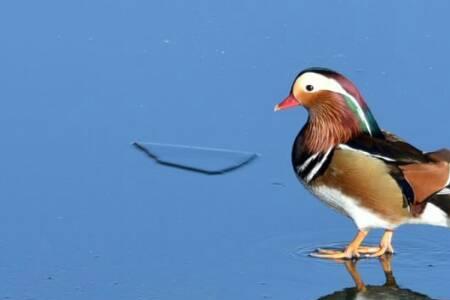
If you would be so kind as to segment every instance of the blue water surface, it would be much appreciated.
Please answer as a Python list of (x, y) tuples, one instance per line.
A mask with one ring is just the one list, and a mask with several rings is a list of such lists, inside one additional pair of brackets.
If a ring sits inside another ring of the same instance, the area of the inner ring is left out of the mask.
[[(449, 1), (406, 1), (295, 1), (117, 0), (43, 1), (5, 0), (0, 3), (0, 134), (1, 138), (0, 175), (0, 299), (89, 300), (118, 299), (151, 300), (182, 299), (316, 299), (355, 285), (343, 264), (308, 258), (307, 253), (320, 245), (344, 244), (356, 233), (352, 223), (315, 200), (297, 181), (291, 169), (290, 156), (292, 141), (308, 116), (301, 108), (273, 114), (273, 106), (288, 94), (292, 79), (303, 67), (324, 66), (343, 72), (357, 84), (381, 125), (427, 151), (449, 145), (450, 73)], [(450, 299), (449, 230), (444, 228), (412, 226), (400, 229), (393, 238), (397, 253), (391, 261), (398, 285), (433, 298)], [(158, 142), (241, 150), (262, 154), (258, 161), (226, 175), (210, 176), (159, 166), (132, 147), (134, 141)], [(357, 267), (366, 284), (381, 285), (385, 280), (378, 260), (361, 260)], [(379, 231), (369, 240), (376, 244)]]

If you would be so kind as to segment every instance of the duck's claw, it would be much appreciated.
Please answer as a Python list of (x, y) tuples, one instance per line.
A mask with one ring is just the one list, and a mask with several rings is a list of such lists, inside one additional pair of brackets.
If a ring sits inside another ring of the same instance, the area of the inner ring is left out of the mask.
[(312, 257), (327, 259), (348, 259), (357, 258), (360, 256), (358, 252), (352, 252), (333, 250), (319, 249), (315, 252), (308, 254)]

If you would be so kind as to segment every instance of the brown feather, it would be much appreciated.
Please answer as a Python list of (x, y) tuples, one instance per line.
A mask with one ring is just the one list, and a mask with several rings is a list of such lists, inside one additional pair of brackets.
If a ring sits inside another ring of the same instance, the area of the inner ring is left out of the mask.
[(410, 216), (408, 207), (404, 205), (404, 200), (402, 192), (395, 180), (389, 175), (390, 167), (380, 160), (357, 152), (338, 149), (334, 153), (331, 163), (325, 173), (314, 182), (314, 185), (325, 185), (339, 190), (343, 193), (357, 200), (360, 205), (382, 216), (395, 224), (400, 224), (402, 221)]
[(426, 154), (428, 157), (435, 161), (443, 161), (450, 162), (450, 150), (448, 149), (441, 149), (439, 150), (427, 153)]
[(312, 153), (325, 151), (331, 147), (346, 142), (360, 133), (358, 121), (352, 112), (347, 107), (338, 94), (326, 91), (322, 91), (315, 95), (315, 99), (320, 99), (320, 103), (316, 102), (312, 99), (309, 99), (310, 95), (304, 95), (302, 99), (307, 100), (310, 118), (304, 133), (304, 141), (305, 145)]
[(414, 204), (420, 204), (426, 200), (435, 193), (445, 188), (449, 175), (449, 163), (442, 161), (434, 163), (424, 163), (399, 166), (403, 173), (406, 180), (407, 180), (414, 192)]

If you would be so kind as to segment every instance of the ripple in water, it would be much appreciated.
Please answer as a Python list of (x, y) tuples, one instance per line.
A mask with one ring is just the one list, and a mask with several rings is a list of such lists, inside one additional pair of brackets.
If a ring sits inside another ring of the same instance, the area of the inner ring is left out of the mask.
[[(450, 232), (447, 230), (438, 230), (428, 234), (421, 233), (413, 236), (408, 232), (401, 232), (394, 235), (393, 245), (396, 252), (394, 255), (396, 263), (400, 268), (418, 268), (440, 266), (450, 268), (450, 262), (449, 258), (450, 250)], [(348, 233), (341, 230), (331, 230), (326, 232), (316, 233), (312, 233), (307, 237), (303, 237), (304, 243), (298, 246), (292, 251), (291, 255), (298, 259), (311, 259), (324, 262), (328, 260), (312, 258), (308, 255), (319, 248), (332, 249), (344, 249), (348, 244), (351, 239), (350, 235), (348, 241), (332, 241), (336, 236), (345, 237)], [(377, 235), (368, 238), (364, 245), (375, 246), (378, 244), (378, 240)]]

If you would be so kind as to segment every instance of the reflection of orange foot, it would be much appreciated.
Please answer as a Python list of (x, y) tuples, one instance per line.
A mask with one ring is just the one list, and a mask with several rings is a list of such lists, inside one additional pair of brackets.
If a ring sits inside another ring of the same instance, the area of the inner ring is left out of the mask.
[[(366, 292), (371, 289), (381, 288), (376, 286), (371, 286), (367, 287), (364, 283), (360, 275), (357, 270), (356, 265), (358, 261), (356, 260), (348, 260), (344, 262), (344, 263), (347, 270), (349, 274), (350, 274), (356, 285), (358, 292)], [(395, 278), (393, 274), (391, 265), (392, 255), (388, 254), (378, 257), (381, 264), (383, 271), (385, 275), (386, 281), (383, 287), (390, 288), (398, 288)], [(371, 299), (373, 297), (367, 297)]]
[(352, 261), (347, 260), (349, 261), (345, 261), (345, 266), (349, 274), (350, 274), (356, 285), (356, 287), (359, 292), (363, 292), (367, 290), (367, 289), (361, 277), (356, 268), (356, 265), (357, 261), (351, 260)]
[(385, 282), (384, 286), (398, 288), (398, 287), (397, 283), (393, 274), (391, 262), (392, 258), (392, 255), (388, 254), (384, 255), (379, 257), (379, 258), (383, 271), (385, 275), (386, 282)]
[(359, 249), (361, 244), (367, 235), (369, 231), (360, 230), (354, 239), (347, 247), (344, 251), (339, 250), (335, 250), (319, 249), (315, 252), (311, 253), (310, 256), (321, 258), (332, 259), (347, 259), (358, 258), (360, 255)]
[(357, 263), (365, 263), (355, 259), (351, 260), (339, 260), (339, 263), (342, 263), (355, 283), (355, 287), (350, 287), (337, 291), (335, 291), (328, 295), (320, 297), (320, 299), (338, 300), (339, 299), (416, 299), (418, 300), (433, 299), (426, 295), (419, 293), (407, 288), (402, 288), (397, 285), (392, 269), (391, 261), (394, 255), (386, 254), (378, 258), (385, 276), (385, 283), (380, 285), (365, 284), (357, 269)]

